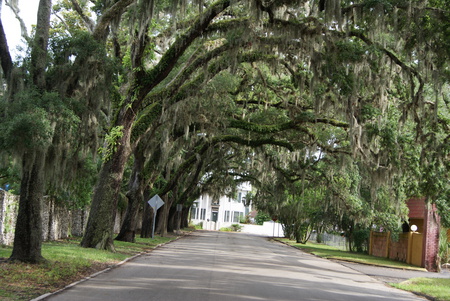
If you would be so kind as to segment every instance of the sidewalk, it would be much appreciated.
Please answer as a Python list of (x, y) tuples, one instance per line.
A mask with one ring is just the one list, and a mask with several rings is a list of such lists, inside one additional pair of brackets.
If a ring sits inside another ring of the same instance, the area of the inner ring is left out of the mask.
[(450, 271), (446, 270), (440, 273), (436, 273), (423, 271), (418, 271), (384, 267), (371, 265), (361, 264), (357, 263), (338, 260), (332, 260), (352, 269), (360, 272), (386, 283), (399, 283), (408, 279), (413, 278), (421, 277), (428, 278), (445, 278), (450, 279)]

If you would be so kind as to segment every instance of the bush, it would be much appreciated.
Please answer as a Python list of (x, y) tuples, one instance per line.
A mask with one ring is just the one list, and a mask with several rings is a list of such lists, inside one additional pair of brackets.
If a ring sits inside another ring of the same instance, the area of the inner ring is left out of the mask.
[(450, 241), (448, 241), (447, 234), (447, 230), (443, 228), (442, 227), (440, 231), (439, 244), (439, 257), (441, 260), (441, 265), (450, 263)]
[(361, 229), (359, 230), (355, 230), (352, 235), (353, 237), (354, 246), (355, 246), (357, 252), (367, 252), (368, 250), (369, 241), (370, 235), (370, 230), (368, 229)]
[(203, 228), (203, 222), (201, 222), (197, 224), (193, 227), (198, 230), (202, 230)]
[(239, 232), (242, 228), (243, 227), (239, 224), (232, 224), (231, 227), (232, 231)]
[(267, 214), (263, 212), (258, 212), (255, 218), (255, 221), (257, 225), (264, 225), (262, 224), (266, 221), (270, 221), (271, 219), (271, 217)]

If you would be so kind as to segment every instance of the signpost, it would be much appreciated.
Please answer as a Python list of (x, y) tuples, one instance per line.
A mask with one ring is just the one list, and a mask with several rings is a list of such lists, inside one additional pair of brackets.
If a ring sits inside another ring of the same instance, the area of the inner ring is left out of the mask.
[(277, 216), (273, 216), (272, 219), (273, 223), (274, 221), (273, 230), (273, 237), (275, 237), (275, 228), (276, 222), (278, 219), (278, 217)]
[(148, 202), (148, 203), (153, 209), (154, 214), (153, 221), (152, 233), (151, 237), (152, 239), (154, 238), (155, 226), (156, 218), (156, 214), (158, 209), (165, 204), (163, 200), (158, 196), (160, 195), (154, 195)]

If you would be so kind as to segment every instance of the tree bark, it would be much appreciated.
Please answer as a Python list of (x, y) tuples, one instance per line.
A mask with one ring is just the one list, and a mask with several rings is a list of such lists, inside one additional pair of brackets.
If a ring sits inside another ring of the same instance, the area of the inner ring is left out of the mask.
[(181, 223), (180, 228), (187, 228), (189, 225), (189, 214), (190, 208), (188, 207), (183, 207), (182, 212)]
[(176, 204), (174, 208), (173, 205), (169, 210), (168, 214), (167, 231), (168, 232), (174, 232), (177, 228), (178, 217), (178, 213), (176, 210)]
[(116, 144), (116, 151), (112, 154), (110, 159), (103, 163), (94, 192), (91, 208), (86, 228), (81, 244), (82, 247), (102, 249), (114, 251), (113, 238), (113, 231), (119, 194), (123, 177), (125, 166), (130, 154), (130, 137), (132, 120), (128, 118), (123, 124), (122, 136)]
[(19, 207), (15, 230), (13, 249), (10, 261), (18, 261), (32, 263), (37, 263), (45, 261), (41, 254), (42, 240), (42, 220), (41, 213), (42, 201), (44, 190), (44, 176), (45, 153), (38, 151), (24, 154), (22, 165), (22, 175), (20, 192)]
[(144, 164), (145, 158), (142, 151), (136, 150), (134, 157), (134, 164), (131, 176), (129, 182), (129, 191), (127, 192), (128, 204), (125, 215), (124, 220), (122, 224), (120, 232), (115, 240), (130, 242), (134, 242), (137, 224), (137, 220), (139, 212), (139, 209), (143, 201), (143, 194), (144, 180), (142, 175), (142, 171)]
[(169, 198), (167, 194), (161, 196), (165, 204), (158, 210), (159, 211), (157, 222), (157, 231), (162, 237), (167, 236), (168, 231), (167, 226), (168, 228), (168, 221), (170, 208), (172, 204), (173, 200)]
[(154, 214), (152, 207), (147, 203), (144, 203), (143, 217), (142, 221), (141, 230), (141, 238), (150, 238), (152, 233), (153, 220)]
[(1, 18), (0, 21), (0, 60), (3, 72), (4, 77), (6, 78), (8, 83), (13, 68), (13, 64), (5, 34)]
[[(9, 260), (36, 263), (44, 261), (41, 253), (42, 241), (42, 229), (41, 204), (45, 189), (44, 170), (46, 159), (46, 147), (42, 146), (26, 151), (22, 157), (22, 173), (19, 204), (19, 209), (18, 213), (12, 254)], [(51, 0), (40, 0), (38, 9), (36, 31), (31, 51), (31, 67), (30, 72), (32, 75), (33, 83), (39, 90), (44, 91), (46, 86), (45, 73), (45, 68), (47, 61), (47, 48), (50, 28)]]
[(52, 4), (52, 0), (41, 0), (39, 4), (37, 20), (36, 32), (32, 47), (31, 58), (32, 66), (31, 71), (33, 79), (33, 83), (42, 90), (46, 88), (46, 80), (45, 78), (46, 74), (45, 70), (47, 63), (47, 51), (48, 44), (50, 24), (50, 19)]
[[(196, 20), (185, 34), (179, 36), (172, 45), (165, 53), (157, 65), (147, 73), (137, 67), (133, 82), (128, 93), (128, 97), (118, 114), (114, 126), (123, 126), (123, 137), (118, 141), (117, 149), (112, 155), (111, 159), (103, 164), (98, 182), (94, 194), (88, 222), (81, 246), (102, 249), (114, 249), (112, 237), (113, 225), (117, 203), (117, 196), (119, 192), (125, 164), (131, 152), (130, 137), (131, 128), (143, 101), (151, 91), (155, 87), (165, 79), (175, 66), (178, 60), (195, 39), (199, 37), (217, 15), (230, 5), (230, 0), (222, 0), (215, 3)], [(98, 25), (93, 36), (100, 41), (104, 28)], [(120, 0), (111, 9), (116, 6), (122, 10), (129, 4), (127, 0)], [(167, 233), (166, 218), (164, 218), (161, 234)], [(105, 14), (99, 22), (108, 24), (109, 17)], [(167, 217), (166, 209), (164, 209), (165, 216)]]

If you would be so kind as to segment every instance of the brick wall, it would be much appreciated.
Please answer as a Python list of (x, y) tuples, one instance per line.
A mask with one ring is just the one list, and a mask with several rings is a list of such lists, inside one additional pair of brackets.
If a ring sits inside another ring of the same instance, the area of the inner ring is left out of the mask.
[(421, 219), (425, 218), (426, 209), (425, 202), (425, 198), (412, 198), (407, 201), (407, 205), (409, 210), (409, 214), (408, 217), (412, 219), (416, 218)]
[(423, 261), (426, 269), (429, 271), (437, 272), (439, 267), (438, 259), (439, 247), (440, 218), (437, 213), (434, 204), (428, 212), (425, 224), (426, 229), (425, 231), (426, 235), (424, 237), (424, 244)]
[[(440, 219), (437, 213), (435, 205), (426, 204), (425, 198), (413, 198), (407, 201), (407, 204), (410, 210), (409, 216), (411, 221), (415, 223), (419, 226), (419, 232), (423, 234), (423, 240), (422, 244), (423, 248), (422, 259), (422, 266), (426, 268), (428, 271), (437, 272), (439, 264), (438, 262), (439, 242)], [(371, 255), (385, 258), (388, 250), (388, 258), (395, 260), (405, 262), (407, 261), (408, 243), (408, 234), (400, 234), (399, 240), (397, 242), (391, 241), (388, 245), (387, 240), (388, 233), (383, 233), (371, 232)]]

